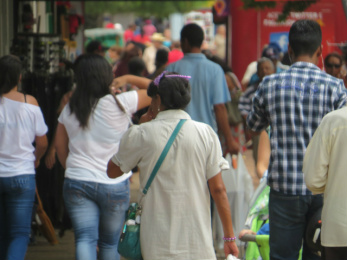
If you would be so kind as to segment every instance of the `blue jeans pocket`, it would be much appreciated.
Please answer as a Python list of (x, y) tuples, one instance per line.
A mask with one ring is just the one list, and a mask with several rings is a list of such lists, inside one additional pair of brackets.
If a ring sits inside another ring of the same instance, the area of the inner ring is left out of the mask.
[(67, 204), (71, 203), (75, 205), (83, 205), (85, 201), (85, 197), (86, 195), (84, 189), (85, 191), (85, 186), (83, 182), (73, 180), (65, 179), (63, 189), (63, 194), (65, 203)]
[(31, 191), (35, 191), (35, 186), (36, 188), (35, 181), (35, 176), (33, 175), (21, 175), (19, 176), (13, 177), (10, 184), (11, 191), (16, 193), (19, 194), (26, 193), (24, 192)]
[(129, 182), (128, 180), (124, 181), (124, 182), (112, 185), (109, 185), (108, 189), (105, 189), (107, 193), (107, 202), (109, 210), (113, 212), (127, 210), (127, 209), (129, 205), (130, 195), (130, 191)]

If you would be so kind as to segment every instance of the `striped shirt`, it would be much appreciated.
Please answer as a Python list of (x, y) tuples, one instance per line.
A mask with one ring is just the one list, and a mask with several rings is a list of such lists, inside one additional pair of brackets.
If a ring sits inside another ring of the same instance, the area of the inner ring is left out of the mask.
[(316, 66), (312, 63), (298, 62), (291, 66), (288, 70), (264, 78), (257, 90), (253, 99), (252, 110), (247, 119), (247, 125), (253, 131), (259, 132), (264, 129), (269, 125), (271, 126), (271, 155), (269, 168), (268, 183), (271, 188), (279, 192), (290, 195), (310, 195), (311, 193), (307, 188), (304, 181), (302, 170), (304, 154), (310, 140), (324, 115), (345, 105), (347, 96), (345, 88), (342, 81), (323, 72)]
[(241, 96), (240, 95), (239, 101), (238, 108), (242, 116), (249, 116), (247, 115), (251, 112), (252, 106), (252, 100), (257, 89), (258, 85), (259, 84), (254, 84), (250, 86), (249, 86)]

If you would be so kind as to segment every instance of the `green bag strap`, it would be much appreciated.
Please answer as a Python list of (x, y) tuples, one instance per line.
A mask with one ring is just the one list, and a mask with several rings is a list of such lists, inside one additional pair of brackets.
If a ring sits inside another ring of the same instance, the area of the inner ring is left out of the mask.
[(177, 135), (183, 125), (186, 121), (186, 119), (181, 119), (177, 125), (168, 141), (161, 154), (150, 176), (145, 187), (142, 192), (144, 193), (142, 194), (147, 194), (147, 192), (153, 180), (159, 169), (167, 154)]

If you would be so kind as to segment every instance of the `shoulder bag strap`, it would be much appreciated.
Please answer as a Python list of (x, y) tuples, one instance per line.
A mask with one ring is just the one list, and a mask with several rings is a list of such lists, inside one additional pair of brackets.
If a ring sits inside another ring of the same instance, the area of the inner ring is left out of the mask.
[(134, 125), (133, 124), (131, 117), (129, 115), (123, 105), (116, 96), (113, 92), (111, 93), (114, 98), (115, 101), (117, 105), (121, 110), (127, 117), (129, 121), (130, 126)]
[(150, 176), (145, 187), (142, 192), (144, 193), (142, 194), (147, 194), (147, 192), (155, 176), (159, 169), (167, 154), (177, 135), (183, 125), (186, 121), (186, 119), (181, 119), (177, 125), (168, 141), (161, 154)]

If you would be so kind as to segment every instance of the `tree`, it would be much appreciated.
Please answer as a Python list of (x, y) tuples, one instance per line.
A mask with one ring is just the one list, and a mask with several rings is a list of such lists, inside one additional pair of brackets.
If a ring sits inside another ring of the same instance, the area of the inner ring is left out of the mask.
[(154, 16), (160, 18), (166, 17), (172, 13), (178, 12), (183, 13), (202, 8), (211, 8), (214, 2), (215, 1), (85, 1), (85, 10), (86, 14), (94, 16), (102, 14), (106, 12), (114, 14), (123, 13), (134, 13), (139, 16), (144, 17)]
[[(302, 0), (298, 1), (286, 1), (284, 5), (283, 6), (282, 13), (283, 14), (279, 15), (278, 20), (279, 22), (284, 21), (286, 20), (290, 13), (291, 12), (301, 12), (307, 9), (312, 4), (317, 2), (317, 0)], [(253, 8), (258, 9), (263, 9), (267, 7), (270, 8), (274, 8), (276, 5), (276, 1), (266, 1), (246, 0), (242, 0), (245, 9)]]

